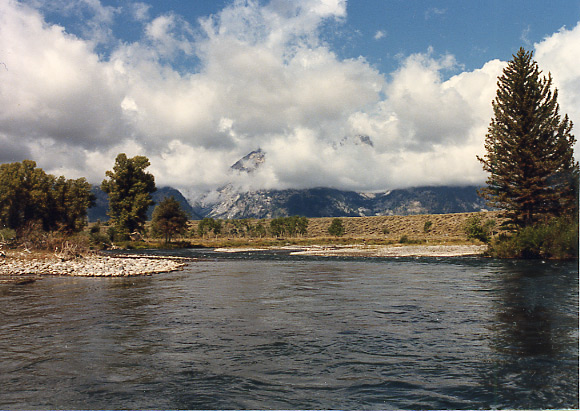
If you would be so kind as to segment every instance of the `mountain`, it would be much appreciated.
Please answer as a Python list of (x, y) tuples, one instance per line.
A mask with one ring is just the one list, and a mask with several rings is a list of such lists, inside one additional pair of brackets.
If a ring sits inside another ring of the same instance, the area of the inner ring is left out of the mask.
[[(482, 211), (486, 210), (486, 202), (477, 195), (478, 186), (455, 187), (451, 186), (423, 187), (400, 189), (379, 193), (365, 193), (327, 188), (241, 191), (231, 184), (227, 184), (221, 188), (189, 202), (180, 191), (170, 187), (160, 188), (152, 195), (156, 205), (166, 197), (173, 196), (193, 220), (208, 217), (223, 219), (268, 218), (297, 215), (308, 217), (341, 217), (454, 213)], [(267, 161), (266, 153), (260, 149), (249, 153), (231, 166), (231, 173), (247, 173), (249, 177)], [(98, 187), (94, 186), (92, 190), (97, 197), (96, 206), (88, 210), (89, 221), (107, 220), (108, 196)], [(356, 136), (352, 139), (346, 139), (340, 144), (374, 144), (368, 136)], [(150, 207), (147, 217), (151, 218), (154, 207)]]
[[(449, 186), (433, 187), (420, 187), (394, 190), (382, 193), (364, 193), (327, 188), (241, 191), (228, 184), (206, 195), (194, 202), (195, 211), (202, 216), (225, 219), (262, 218), (297, 215), (308, 217), (332, 217), (390, 215), (435, 214), (482, 211), (486, 209), (485, 201), (477, 195), (478, 186), (453, 187)], [(267, 161), (266, 153), (259, 149), (245, 156), (231, 166), (231, 173), (247, 173), (249, 177)], [(339, 144), (359, 144), (374, 145), (369, 136), (356, 136), (352, 138), (344, 138)]]
[(259, 147), (258, 150), (251, 152), (239, 160), (229, 168), (238, 172), (242, 172), (251, 173), (258, 169), (265, 161), (265, 153)]
[(437, 214), (482, 211), (486, 209), (485, 201), (477, 195), (478, 186), (455, 187), (444, 186), (440, 187), (422, 187), (394, 190), (383, 193), (362, 193), (326, 188), (276, 190), (262, 190), (239, 193), (230, 189), (220, 192), (218, 201), (197, 208), (198, 213), (209, 217), (234, 219), (251, 218), (269, 218), (281, 216), (301, 215), (307, 217), (341, 217), (389, 215)]
[[(201, 216), (199, 216), (181, 192), (174, 188), (170, 187), (162, 187), (157, 189), (152, 195), (155, 204), (149, 208), (147, 214), (150, 220), (155, 206), (168, 197), (174, 197), (184, 211), (193, 219), (201, 219)], [(91, 190), (96, 197), (96, 205), (88, 210), (88, 218), (90, 222), (94, 222), (98, 220), (104, 221), (108, 221), (109, 217), (107, 214), (109, 206), (108, 199), (108, 195), (97, 186), (93, 186)]]

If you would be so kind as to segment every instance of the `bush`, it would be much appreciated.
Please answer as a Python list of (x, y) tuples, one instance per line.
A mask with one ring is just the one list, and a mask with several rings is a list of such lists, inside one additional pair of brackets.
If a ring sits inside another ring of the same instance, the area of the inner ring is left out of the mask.
[(556, 218), (546, 223), (538, 224), (524, 228), (512, 235), (502, 235), (490, 245), (489, 254), (494, 257), (501, 258), (531, 258), (564, 259), (578, 258), (578, 221), (563, 217)]
[(2, 228), (4, 229), (0, 229), (0, 244), (11, 244), (15, 241), (16, 237), (16, 231), (12, 229), (8, 228)]
[(427, 233), (431, 230), (433, 223), (430, 221), (426, 221), (424, 225), (423, 230), (426, 234)]
[(108, 248), (111, 244), (111, 240), (110, 240), (109, 236), (101, 232), (101, 224), (98, 220), (97, 223), (90, 227), (89, 234), (89, 239), (90, 247), (98, 249), (104, 249)]
[(21, 227), (17, 231), (17, 240), (20, 246), (24, 247), (25, 249), (40, 250), (46, 248), (47, 232), (43, 231), (42, 222), (38, 220), (34, 220), (26, 223)]
[(491, 236), (491, 230), (495, 225), (495, 220), (489, 220), (483, 225), (481, 218), (477, 216), (470, 216), (467, 220), (464, 226), (464, 230), (466, 234), (468, 239), (476, 239), (487, 244), (490, 240)]
[(328, 229), (328, 233), (333, 236), (339, 237), (343, 235), (344, 235), (344, 230), (345, 232), (342, 222), (342, 220), (338, 218), (334, 218), (331, 223)]
[(78, 233), (71, 235), (61, 232), (51, 232), (47, 234), (45, 247), (46, 249), (54, 252), (57, 256), (63, 260), (70, 260), (82, 256), (88, 252), (90, 247), (89, 244), (90, 243), (89, 236), (85, 233)]

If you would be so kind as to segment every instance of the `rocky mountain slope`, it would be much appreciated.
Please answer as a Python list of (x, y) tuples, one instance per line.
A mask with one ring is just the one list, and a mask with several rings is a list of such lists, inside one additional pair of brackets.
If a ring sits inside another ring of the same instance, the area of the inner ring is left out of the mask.
[[(241, 191), (231, 184), (227, 184), (219, 189), (202, 197), (188, 200), (176, 189), (169, 187), (160, 188), (153, 196), (157, 205), (165, 197), (173, 196), (193, 220), (208, 217), (224, 219), (263, 218), (298, 215), (311, 218), (318, 217), (351, 217), (458, 213), (486, 211), (485, 201), (477, 195), (478, 186), (453, 187), (449, 186), (398, 189), (381, 193), (364, 193), (327, 188)], [(231, 172), (251, 175), (267, 161), (266, 153), (259, 149), (245, 156), (231, 166)], [(89, 210), (89, 221), (107, 220), (108, 198), (98, 187), (94, 187), (93, 192), (97, 197), (97, 205)], [(361, 144), (373, 144), (368, 137), (358, 136)], [(153, 210), (152, 206), (149, 211), (149, 218)]]
[(202, 206), (198, 203), (195, 209), (198, 214), (215, 218), (239, 219), (244, 218), (269, 218), (283, 216), (299, 215), (309, 217), (344, 217), (455, 213), (483, 211), (486, 209), (484, 201), (477, 194), (477, 186), (458, 187), (441, 186), (443, 187), (423, 187), (395, 190), (384, 193), (372, 194), (326, 188), (275, 190), (262, 190), (240, 193), (229, 189), (221, 192), (218, 201)]
[[(240, 219), (245, 218), (269, 218), (283, 216), (299, 215), (309, 217), (338, 217), (434, 214), (482, 211), (486, 209), (485, 201), (477, 195), (478, 186), (454, 187), (447, 186), (435, 187), (422, 187), (394, 190), (382, 193), (362, 193), (321, 187), (304, 189), (269, 190), (243, 191), (237, 190), (232, 184), (228, 184), (214, 192), (194, 201), (193, 206), (197, 214), (214, 218)], [(246, 173), (250, 176), (267, 161), (266, 153), (259, 149), (243, 157), (231, 167), (232, 173)], [(358, 136), (357, 144), (373, 144), (369, 137)]]

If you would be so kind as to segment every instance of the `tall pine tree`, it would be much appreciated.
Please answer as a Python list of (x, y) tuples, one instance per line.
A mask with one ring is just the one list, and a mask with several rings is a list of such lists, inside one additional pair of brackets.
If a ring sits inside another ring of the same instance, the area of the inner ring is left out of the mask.
[(558, 94), (557, 90), (552, 91), (552, 78), (550, 74), (545, 78), (533, 58), (533, 53), (520, 48), (498, 79), (498, 89), (493, 105), (494, 117), (491, 121), (485, 141), (486, 155), (478, 159), (489, 174), (486, 187), (480, 192), (491, 206), (503, 210), (509, 222), (515, 228), (528, 226), (551, 217), (572, 213), (577, 203), (577, 191), (578, 165), (573, 156), (574, 137), (571, 133), (573, 124), (566, 115), (561, 118), (557, 101)]

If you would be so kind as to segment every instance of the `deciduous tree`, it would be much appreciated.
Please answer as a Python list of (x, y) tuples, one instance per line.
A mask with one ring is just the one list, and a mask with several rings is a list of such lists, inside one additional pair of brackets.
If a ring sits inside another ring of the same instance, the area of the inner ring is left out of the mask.
[(38, 167), (34, 161), (26, 160), (20, 163), (0, 164), (0, 225), (15, 229), (19, 229), (26, 224), (35, 223), (47, 231), (59, 229), (69, 232), (81, 231), (86, 224), (87, 209), (94, 204), (94, 197), (91, 192), (89, 183), (83, 178), (75, 180), (68, 180), (62, 176), (57, 178)]
[(144, 170), (151, 164), (146, 156), (136, 156), (132, 158), (127, 158), (126, 154), (122, 153), (117, 156), (113, 170), (105, 172), (108, 178), (103, 181), (101, 187), (109, 196), (109, 214), (118, 234), (125, 238), (131, 233), (142, 230), (147, 217), (147, 208), (154, 203), (151, 194), (156, 190), (154, 176)]
[(186, 232), (188, 219), (187, 213), (183, 211), (178, 201), (176, 201), (174, 197), (167, 197), (160, 204), (155, 207), (152, 217), (152, 230), (154, 234), (162, 235), (165, 239), (166, 243), (170, 242), (173, 236), (178, 234), (182, 234)]

